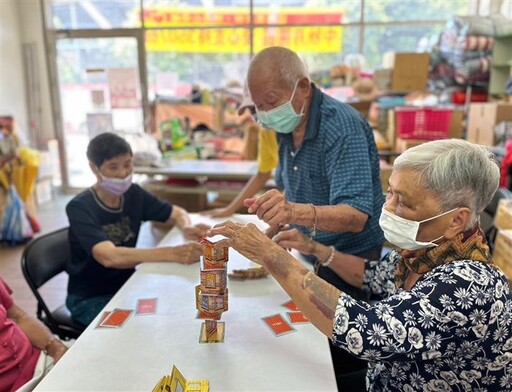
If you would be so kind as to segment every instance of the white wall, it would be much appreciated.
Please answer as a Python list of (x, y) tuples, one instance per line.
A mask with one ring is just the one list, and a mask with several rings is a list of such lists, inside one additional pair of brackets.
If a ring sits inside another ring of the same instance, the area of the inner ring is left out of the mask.
[(18, 8), (15, 0), (0, 0), (0, 115), (12, 115), (15, 120), (17, 129), (23, 141), (26, 139), (27, 121), (27, 112), (23, 69), (21, 39)]
[[(40, 5), (39, 0), (0, 0), (0, 115), (9, 114), (14, 116), (18, 130), (23, 142), (28, 143), (37, 148), (46, 149), (46, 144), (49, 139), (55, 138), (55, 132), (53, 124), (51, 99), (50, 94)], [(23, 59), (23, 47), (24, 43), (34, 43), (36, 47), (36, 65), (38, 69), (39, 81), (38, 97), (41, 104), (38, 109), (40, 122), (35, 131), (29, 128), (27, 107), (25, 75)]]
[(21, 38), (22, 43), (34, 43), (36, 46), (36, 59), (39, 77), (39, 103), (40, 101), (39, 116), (40, 122), (37, 135), (30, 139), (36, 142), (36, 147), (46, 151), (48, 140), (55, 138), (55, 131), (53, 121), (52, 108), (47, 66), (46, 53), (43, 31), (43, 22), (42, 13), (39, 0), (15, 0), (18, 5), (18, 12), (20, 16)]

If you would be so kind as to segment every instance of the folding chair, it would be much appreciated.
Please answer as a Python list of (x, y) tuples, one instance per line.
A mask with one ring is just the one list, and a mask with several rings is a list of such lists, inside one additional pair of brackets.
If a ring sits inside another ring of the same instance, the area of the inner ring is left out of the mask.
[(52, 311), (50, 311), (39, 290), (41, 286), (51, 279), (65, 270), (67, 260), (70, 258), (70, 249), (68, 239), (68, 228), (64, 228), (56, 231), (36, 238), (30, 241), (26, 246), (23, 253), (21, 263), (23, 273), (26, 280), (37, 300), (37, 318), (43, 322), (53, 333), (58, 335), (62, 339), (78, 338), (85, 328), (72, 320), (70, 312), (64, 304)]

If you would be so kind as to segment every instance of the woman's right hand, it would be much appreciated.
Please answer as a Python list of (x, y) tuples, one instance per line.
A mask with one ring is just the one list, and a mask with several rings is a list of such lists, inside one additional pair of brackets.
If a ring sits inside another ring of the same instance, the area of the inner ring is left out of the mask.
[(265, 267), (267, 263), (271, 260), (274, 252), (281, 251), (280, 247), (255, 225), (251, 223), (247, 224), (239, 224), (229, 221), (213, 226), (208, 235), (209, 236), (222, 235), (228, 238), (216, 243), (216, 246), (226, 246), (231, 247), (250, 260)]
[(191, 264), (199, 261), (200, 257), (203, 253), (203, 247), (201, 244), (194, 242), (190, 242), (185, 244), (171, 247), (168, 248), (169, 255), (168, 260), (170, 262), (175, 262), (183, 264)]

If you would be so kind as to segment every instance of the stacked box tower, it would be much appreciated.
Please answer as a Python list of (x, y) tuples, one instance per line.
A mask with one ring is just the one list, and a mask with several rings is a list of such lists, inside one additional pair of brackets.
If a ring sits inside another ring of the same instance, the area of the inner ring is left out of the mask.
[(198, 318), (205, 320), (201, 325), (200, 343), (214, 343), (223, 342), (224, 338), (225, 325), (224, 322), (219, 322), (223, 312), (228, 310), (227, 268), (227, 264), (229, 257), (229, 251), (228, 247), (214, 247), (214, 242), (205, 238), (200, 241), (204, 246), (204, 251), (200, 269), (200, 285), (196, 286), (196, 307), (198, 310)]

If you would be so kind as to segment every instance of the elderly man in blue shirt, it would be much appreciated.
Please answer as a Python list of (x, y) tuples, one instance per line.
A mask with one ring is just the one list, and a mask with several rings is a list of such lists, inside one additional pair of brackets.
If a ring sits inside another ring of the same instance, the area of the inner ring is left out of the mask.
[[(315, 264), (318, 275), (341, 290), (358, 299), (365, 299), (361, 290), (348, 284), (328, 267), (336, 250), (368, 259), (379, 258), (382, 249), (383, 235), (379, 225), (379, 219), (384, 199), (381, 189), (378, 154), (371, 127), (359, 113), (352, 108), (322, 93), (309, 79), (305, 65), (294, 51), (281, 47), (270, 47), (257, 54), (250, 63), (247, 82), (258, 120), (263, 126), (277, 131), (279, 147), (279, 164), (275, 174), (276, 184), (285, 191), (271, 190), (256, 198), (246, 199), (244, 203), (250, 213), (254, 213), (270, 225), (269, 236), (275, 236), (279, 231), (280, 241), (286, 240), (290, 243), (305, 235), (325, 245), (331, 246), (331, 254), (324, 260), (319, 260), (305, 252), (307, 259)], [(331, 346), (331, 351), (340, 390), (344, 385), (344, 375), (365, 367), (343, 351)], [(283, 230), (289, 225), (293, 226), (291, 230)]]

